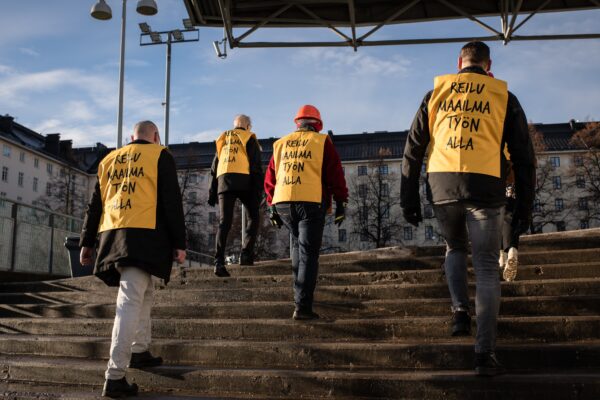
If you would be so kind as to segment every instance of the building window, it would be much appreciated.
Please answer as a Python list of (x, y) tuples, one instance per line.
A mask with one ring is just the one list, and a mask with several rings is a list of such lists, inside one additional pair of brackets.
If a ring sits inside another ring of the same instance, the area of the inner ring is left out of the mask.
[(432, 240), (433, 238), (433, 227), (428, 225), (426, 226), (425, 227), (425, 239), (428, 240)]
[(35, 168), (39, 168), (39, 158), (34, 158), (34, 166)]
[(8, 167), (2, 167), (2, 175), (1, 177), (3, 182), (8, 182), (8, 174), (9, 170)]
[(361, 211), (359, 216), (361, 223), (365, 224), (368, 223), (368, 217), (369, 207), (367, 206), (363, 206), (362, 208), (361, 206)]
[(579, 188), (585, 188), (585, 177), (582, 175), (577, 175), (576, 178), (576, 187)]
[(49, 196), (52, 194), (52, 186), (50, 182), (47, 182), (46, 187), (46, 195)]
[(25, 162), (25, 152), (20, 152), (20, 156), (19, 158), (21, 162)]
[(39, 178), (35, 177), (33, 179), (33, 191), (36, 192), (38, 191), (38, 179)]
[(209, 223), (212, 224), (216, 223), (217, 221), (216, 212), (209, 212)]
[(216, 238), (216, 234), (212, 233), (208, 235), (208, 245), (210, 246), (214, 246)]
[(423, 182), (422, 185), (422, 193), (425, 197), (427, 194), (427, 182)]
[(433, 208), (431, 205), (425, 205), (424, 208), (424, 217), (427, 218), (432, 218), (434, 217), (434, 213)]
[(586, 198), (579, 198), (578, 201), (578, 209), (583, 211), (588, 210), (588, 199)]
[(54, 173), (53, 172), (53, 164), (47, 163), (47, 172), (50, 174)]
[(556, 168), (560, 167), (560, 157), (558, 156), (551, 156), (553, 157), (549, 157), (549, 161), (552, 167)]
[(363, 176), (367, 175), (367, 166), (361, 165), (359, 165), (358, 168), (358, 176)]
[(381, 186), (381, 197), (388, 198), (390, 194), (389, 186), (387, 183), (383, 183)]
[(367, 197), (368, 189), (366, 184), (359, 184), (359, 188), (358, 186), (359, 192), (359, 197), (363, 199)]
[(388, 169), (388, 165), (386, 164), (382, 164), (384, 165), (379, 165), (379, 174), (382, 175), (387, 175), (389, 171)]
[(61, 168), (59, 172), (59, 174), (61, 178), (65, 177), (66, 173), (65, 169), (63, 168)]
[(198, 180), (198, 178), (197, 174), (193, 173), (189, 175), (189, 183), (192, 184), (196, 184)]
[(555, 210), (558, 211), (562, 211), (564, 208), (564, 203), (562, 198), (556, 198), (555, 201)]
[(583, 165), (583, 157), (578, 155), (574, 156), (574, 165), (578, 167), (584, 166)]
[(188, 197), (188, 202), (195, 203), (197, 199), (197, 193), (192, 191), (193, 192), (189, 192)]
[(362, 229), (360, 235), (360, 240), (363, 242), (365, 242), (369, 240), (368, 230), (366, 229)]
[(3, 155), (7, 157), (10, 157), (11, 153), (11, 147), (5, 144), (3, 147)]
[(557, 231), (564, 231), (566, 230), (566, 226), (564, 221), (557, 221), (556, 223), (556, 227)]
[[(0, 192), (0, 197), (6, 197), (7, 193), (5, 192)], [(4, 203), (2, 203), (2, 206), (4, 206)]]
[(542, 210), (541, 201), (539, 199), (535, 199), (533, 205), (533, 211), (536, 212), (541, 212)]
[(580, 220), (580, 229), (589, 229), (589, 220), (585, 219), (581, 219), (583, 220)]
[(346, 229), (339, 229), (338, 232), (338, 242), (346, 242), (347, 239), (346, 234)]
[(385, 219), (389, 219), (390, 215), (390, 207), (388, 203), (385, 203), (382, 207), (382, 218)]
[(403, 230), (403, 239), (407, 241), (412, 240), (413, 238), (413, 232), (412, 227), (404, 227)]
[(17, 201), (20, 202), (22, 201), (22, 197), (21, 196), (17, 196)]
[(561, 189), (562, 185), (561, 181), (561, 177), (559, 176), (553, 176), (552, 178), (553, 188), (556, 189)]
[(19, 187), (23, 187), (24, 179), (24, 174), (23, 172), (19, 172), (18, 175), (18, 185)]

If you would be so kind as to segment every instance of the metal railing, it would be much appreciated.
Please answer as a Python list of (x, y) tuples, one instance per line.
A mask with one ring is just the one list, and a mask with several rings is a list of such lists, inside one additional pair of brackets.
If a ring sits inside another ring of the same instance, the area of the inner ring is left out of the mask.
[(53, 212), (49, 210), (5, 199), (0, 199), (0, 271), (63, 276), (71, 276), (67, 251), (64, 246), (65, 237), (80, 234), (83, 221), (78, 218)]
[(186, 260), (183, 265), (187, 267), (201, 267), (212, 266), (214, 262), (214, 257), (210, 255), (190, 250), (186, 250)]

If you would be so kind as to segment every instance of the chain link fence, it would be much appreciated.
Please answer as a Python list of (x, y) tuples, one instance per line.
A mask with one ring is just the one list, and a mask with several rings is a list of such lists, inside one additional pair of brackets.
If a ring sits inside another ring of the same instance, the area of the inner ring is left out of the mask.
[(0, 271), (61, 276), (71, 276), (68, 253), (64, 245), (67, 236), (79, 235), (83, 221), (77, 218), (56, 213), (37, 207), (7, 200), (0, 200)]

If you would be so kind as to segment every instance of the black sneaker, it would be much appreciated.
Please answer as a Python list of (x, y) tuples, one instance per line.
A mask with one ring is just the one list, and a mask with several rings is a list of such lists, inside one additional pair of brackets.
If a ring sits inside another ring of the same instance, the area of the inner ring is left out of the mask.
[(215, 264), (214, 270), (214, 274), (219, 277), (230, 277), (230, 275), (226, 268), (225, 267), (223, 262), (221, 261), (216, 261)]
[(296, 309), (293, 314), (293, 319), (296, 320), (311, 320), (320, 319), (319, 315), (311, 310), (307, 311), (307, 310)]
[(136, 396), (138, 392), (138, 387), (136, 383), (128, 384), (125, 377), (121, 379), (117, 380), (106, 379), (102, 392), (102, 397), (118, 398), (132, 396)]
[(155, 357), (148, 351), (138, 353), (132, 353), (131, 358), (129, 365), (129, 368), (136, 368), (138, 369), (154, 367), (162, 365), (163, 361), (162, 357)]
[(452, 327), (451, 336), (471, 336), (471, 318), (468, 313), (469, 312), (463, 311), (457, 311), (453, 313), (452, 323)]
[(506, 371), (505, 367), (497, 360), (495, 352), (484, 352), (482, 353), (476, 353), (475, 370), (477, 376), (490, 377), (502, 374), (504, 374)]
[(240, 258), (239, 265), (246, 266), (252, 266), (254, 265), (254, 261), (252, 255), (249, 254), (242, 251), (241, 255), (240, 253)]

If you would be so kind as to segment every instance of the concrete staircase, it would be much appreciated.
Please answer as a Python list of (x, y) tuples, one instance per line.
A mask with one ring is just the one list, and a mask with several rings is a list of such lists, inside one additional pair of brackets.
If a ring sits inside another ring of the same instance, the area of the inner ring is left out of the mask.
[[(168, 399), (213, 398), (309, 399), (326, 398), (355, 399), (600, 399), (600, 229), (531, 236), (524, 239), (520, 253), (521, 266), (517, 282), (503, 283), (498, 354), (511, 373), (493, 378), (477, 378), (473, 372), (473, 338), (449, 338), (450, 317), (448, 292), (441, 268), (443, 248), (390, 249), (322, 256), (316, 308), (323, 318), (315, 322), (296, 322), (290, 319), (293, 310), (290, 261), (263, 262), (253, 267), (231, 266), (231, 279), (215, 278), (209, 269), (175, 269), (168, 287), (158, 286), (153, 314), (153, 352), (165, 357), (165, 366), (145, 371), (130, 370), (127, 377), (142, 386), (142, 398)], [(116, 292), (93, 278), (31, 283), (0, 284), (0, 396), (4, 399), (89, 399), (99, 397), (109, 347)]]

